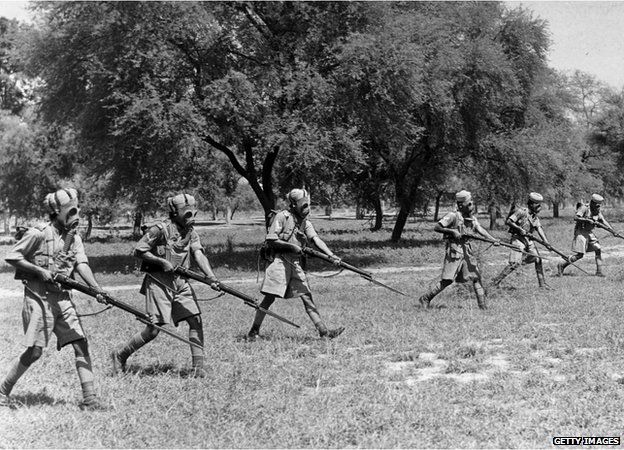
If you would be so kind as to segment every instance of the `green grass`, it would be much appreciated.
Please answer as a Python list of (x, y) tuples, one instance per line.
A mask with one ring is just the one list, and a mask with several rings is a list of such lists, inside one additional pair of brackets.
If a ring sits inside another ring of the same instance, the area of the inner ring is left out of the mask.
[[(142, 327), (118, 309), (83, 319), (95, 365), (97, 388), (108, 410), (83, 413), (76, 407), (80, 392), (71, 350), (55, 351), (53, 343), (13, 390), (18, 408), (0, 411), (0, 448), (75, 447), (79, 448), (130, 447), (282, 447), (467, 448), (551, 447), (553, 436), (619, 436), (624, 425), (621, 409), (624, 399), (624, 330), (621, 325), (621, 243), (610, 236), (600, 239), (605, 247), (607, 279), (589, 277), (572, 268), (565, 278), (552, 277), (556, 259), (545, 264), (552, 291), (538, 290), (533, 267), (524, 267), (490, 293), (490, 310), (482, 312), (466, 285), (453, 285), (433, 300), (434, 309), (425, 311), (413, 307), (416, 298), (438, 277), (444, 246), (427, 222), (409, 223), (405, 244), (391, 245), (385, 241), (389, 235), (367, 232), (363, 221), (317, 221), (316, 226), (331, 248), (346, 259), (372, 269), (394, 266), (424, 268), (417, 271), (385, 272), (378, 277), (411, 295), (406, 299), (346, 273), (332, 278), (310, 277), (315, 298), (329, 326), (345, 325), (345, 333), (332, 342), (318, 340), (299, 300), (278, 300), (272, 309), (302, 325), (298, 330), (267, 317), (263, 330), (265, 340), (249, 344), (242, 339), (253, 319), (253, 310), (228, 295), (202, 304), (209, 377), (202, 380), (187, 378), (191, 354), (186, 346), (163, 335), (129, 359), (129, 372), (121, 377), (110, 377), (108, 352)], [(218, 276), (246, 292), (257, 293), (257, 284), (235, 280), (255, 277), (255, 264), (249, 260), (262, 238), (261, 226), (201, 232)], [(114, 262), (129, 254), (133, 242), (123, 241), (86, 245), (102, 284), (140, 282), (132, 269), (115, 269)], [(4, 369), (21, 351), (21, 298), (13, 296), (1, 303), (0, 366)], [(551, 242), (568, 252), (573, 228), (569, 219), (544, 221)], [(486, 282), (503, 267), (507, 252), (479, 245)], [(136, 291), (118, 291), (117, 296), (140, 307), (144, 303)], [(95, 302), (81, 296), (75, 300), (81, 312), (100, 309)], [(8, 272), (0, 274), (4, 289), (19, 287)], [(212, 291), (197, 286), (200, 298), (214, 297)], [(579, 263), (593, 273), (592, 255)], [(332, 269), (315, 263), (312, 270)]]

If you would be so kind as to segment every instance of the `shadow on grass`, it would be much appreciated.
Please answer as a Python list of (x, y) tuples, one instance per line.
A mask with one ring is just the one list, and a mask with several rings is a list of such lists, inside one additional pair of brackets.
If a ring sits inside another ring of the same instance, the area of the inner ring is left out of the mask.
[(158, 376), (163, 374), (182, 375), (182, 372), (175, 368), (175, 366), (171, 364), (153, 364), (148, 366), (144, 367), (136, 365), (129, 365), (126, 369), (125, 373), (134, 375), (143, 376)]
[(56, 399), (50, 396), (43, 392), (38, 393), (30, 393), (19, 395), (11, 396), (12, 402), (15, 407), (27, 407), (43, 405), (55, 406), (56, 405), (66, 405), (66, 402), (63, 400)]
[[(328, 241), (329, 247), (347, 262), (361, 268), (382, 264), (392, 263), (394, 259), (383, 250), (412, 249), (417, 249), (430, 246), (443, 246), (444, 242), (440, 238), (428, 239), (411, 239), (404, 239), (397, 243), (391, 243), (387, 240), (377, 241), (340, 239)], [(259, 245), (242, 243), (237, 244), (233, 252), (227, 250), (225, 246), (207, 246), (207, 255), (213, 268), (218, 269), (224, 267), (232, 270), (255, 271), (259, 266), (262, 271), (265, 267), (263, 261), (259, 259)], [(91, 267), (95, 273), (132, 273), (138, 270), (140, 266), (139, 260), (132, 255), (124, 253), (125, 254), (101, 255), (88, 255)], [(308, 269), (315, 271), (335, 271), (335, 267), (314, 258), (308, 258)], [(15, 269), (8, 264), (0, 265), (0, 272), (11, 272)]]

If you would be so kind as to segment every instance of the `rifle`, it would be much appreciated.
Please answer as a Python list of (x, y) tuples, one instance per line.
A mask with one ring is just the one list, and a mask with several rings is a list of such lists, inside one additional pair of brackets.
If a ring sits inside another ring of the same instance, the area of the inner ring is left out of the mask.
[(619, 238), (624, 239), (624, 236), (617, 232), (613, 229), (602, 223), (591, 219), (585, 219), (597, 227), (603, 229), (607, 231), (615, 237)]
[[(406, 296), (406, 294), (379, 281), (374, 279), (371, 273), (365, 271), (342, 261), (340, 261), (338, 265), (342, 268), (356, 273), (368, 281), (383, 287), (401, 295)], [(323, 253), (313, 249), (305, 246), (301, 248), (303, 253), (323, 260), (333, 264), (334, 260), (330, 257)]]
[[(547, 259), (539, 255), (534, 254), (523, 250), (512, 244), (501, 242), (498, 240), (498, 244), (502, 246), (518, 252), (544, 260)], [(492, 244), (497, 243), (497, 241), (491, 240), (481, 236), (469, 233), (463, 235), (462, 238), (472, 239), (485, 242)]]
[(584, 273), (590, 275), (589, 273), (576, 264), (570, 260), (568, 256), (562, 252), (556, 249), (551, 245), (547, 243), (541, 239), (531, 234), (527, 234), (523, 236), (534, 241), (540, 244), (550, 251), (556, 253), (564, 259), (564, 260)]
[(60, 285), (69, 289), (73, 289), (93, 297), (101, 295), (105, 298), (108, 303), (125, 311), (134, 315), (137, 320), (187, 344), (203, 350), (203, 346), (199, 344), (186, 339), (178, 334), (167, 329), (159, 325), (152, 323), (148, 315), (128, 304), (124, 302), (114, 298), (108, 294), (100, 291), (85, 284), (59, 273), (53, 273), (53, 280)]
[(259, 306), (257, 300), (252, 297), (218, 281), (209, 278), (204, 275), (181, 266), (176, 266), (173, 272), (185, 278), (190, 279), (209, 285), (212, 283), (218, 284), (220, 290), (231, 295), (239, 298), (247, 305), (255, 309), (271, 316), (281, 321), (297, 328), (301, 327), (293, 322), (271, 311)]

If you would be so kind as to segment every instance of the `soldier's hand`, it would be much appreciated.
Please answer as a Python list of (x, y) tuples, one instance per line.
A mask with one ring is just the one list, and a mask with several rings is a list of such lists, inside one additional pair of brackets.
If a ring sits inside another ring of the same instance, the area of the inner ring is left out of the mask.
[(219, 282), (217, 279), (213, 279), (212, 281), (211, 279), (209, 286), (214, 290), (220, 292), (221, 290)]
[(457, 230), (451, 230), (451, 234), (454, 239), (459, 240), (462, 238), (462, 234)]
[(332, 260), (332, 263), (337, 266), (339, 266), (342, 261), (341, 258), (335, 255), (333, 255), (331, 256)]
[(149, 313), (148, 312), (147, 316), (151, 324), (157, 324), (157, 319), (156, 315)]
[(162, 262), (162, 268), (164, 272), (173, 272), (175, 268), (174, 267), (172, 263), (167, 260), (163, 259)]
[(295, 244), (291, 244), (292, 252), (296, 254), (300, 254), (302, 253), (302, 249), (299, 245)]
[(98, 288), (98, 292), (99, 291), (95, 298), (98, 303), (104, 304), (108, 304), (108, 301), (106, 297), (108, 295), (107, 292), (103, 291), (103, 290)]
[(42, 269), (39, 273), (40, 278), (45, 282), (51, 283), (55, 283), (52, 272), (46, 269)]
[(496, 239), (495, 241), (494, 239), (493, 246), (496, 246), (494, 247), (499, 246), (500, 246), (501, 242), (500, 240)]

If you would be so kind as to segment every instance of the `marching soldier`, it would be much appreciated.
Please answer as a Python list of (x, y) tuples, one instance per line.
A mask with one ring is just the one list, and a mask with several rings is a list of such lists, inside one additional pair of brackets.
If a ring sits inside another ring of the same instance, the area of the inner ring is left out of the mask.
[[(0, 386), (0, 405), (8, 405), (9, 395), (15, 384), (30, 366), (42, 356), (43, 350), (47, 346), (52, 333), (56, 334), (58, 350), (69, 344), (73, 347), (75, 355), (75, 365), (82, 388), (83, 400), (78, 406), (82, 409), (99, 409), (100, 405), (95, 392), (93, 370), (86, 337), (78, 316), (69, 291), (62, 289), (54, 283), (53, 274), (58, 273), (68, 276), (75, 270), (88, 285), (105, 294), (100, 288), (90, 268), (81, 238), (77, 233), (79, 221), (79, 209), (77, 191), (71, 188), (59, 190), (46, 196), (44, 204), (50, 215), (50, 222), (42, 226), (28, 228), (6, 257), (6, 261), (16, 268), (16, 279), (20, 279), (24, 284), (24, 305), (22, 313), (25, 335), (26, 351), (9, 367), (9, 372)], [(100, 303), (105, 303), (105, 298), (99, 294), (96, 298)]]
[[(189, 340), (203, 347), (204, 338), (200, 311), (194, 291), (186, 279), (173, 273), (176, 266), (189, 267), (192, 258), (206, 276), (215, 281), (210, 287), (218, 291), (218, 285), (197, 233), (194, 229), (195, 217), (197, 213), (195, 200), (193, 196), (183, 193), (167, 199), (170, 221), (156, 224), (148, 230), (135, 247), (134, 254), (142, 260), (141, 268), (146, 274), (140, 292), (146, 296), (146, 312), (154, 319), (153, 324), (164, 325), (172, 322), (176, 326), (183, 321), (187, 322), (189, 329)], [(144, 329), (135, 335), (121, 348), (112, 352), (113, 372), (118, 373), (126, 370), (126, 362), (130, 355), (158, 336), (160, 330), (148, 325)], [(204, 368), (204, 351), (194, 346), (190, 346), (192, 359), (192, 376), (202, 378), (207, 375)]]
[[(328, 329), (321, 317), (318, 309), (312, 297), (306, 275), (301, 265), (302, 246), (306, 245), (308, 241), (312, 242), (324, 253), (338, 262), (340, 261), (317, 234), (312, 224), (307, 218), (310, 211), (310, 198), (308, 192), (303, 189), (292, 189), (288, 195), (289, 209), (277, 213), (269, 227), (266, 238), (266, 242), (271, 250), (273, 260), (266, 269), (264, 281), (261, 290), (265, 297), (259, 305), (265, 309), (269, 309), (277, 297), (284, 298), (300, 297), (307, 313), (318, 331), (321, 338), (333, 339), (338, 336), (344, 331), (344, 327)], [(258, 310), (247, 338), (252, 341), (257, 339), (265, 314)]]
[(578, 206), (575, 217), (575, 222), (574, 237), (572, 247), (574, 254), (569, 257), (567, 262), (562, 262), (558, 264), (558, 275), (562, 276), (565, 269), (569, 264), (583, 258), (586, 252), (595, 252), (596, 276), (604, 277), (602, 270), (601, 246), (596, 236), (593, 231), (595, 227), (595, 222), (600, 223), (610, 228), (612, 228), (600, 211), (604, 198), (597, 194), (593, 194), (588, 205), (582, 204)]
[(472, 248), (470, 241), (464, 238), (466, 233), (475, 232), (492, 241), (499, 242), (488, 233), (479, 223), (474, 213), (474, 206), (470, 192), (463, 190), (456, 193), (457, 211), (448, 213), (435, 226), (434, 231), (443, 234), (446, 241), (446, 249), (444, 262), (442, 270), (441, 281), (418, 299), (421, 307), (428, 308), (432, 299), (455, 281), (461, 283), (472, 281), (479, 308), (483, 309), (487, 308), (485, 291), (482, 284), (480, 272)]
[(509, 231), (511, 235), (510, 243), (522, 250), (533, 255), (528, 255), (514, 251), (510, 252), (508, 265), (490, 282), (494, 286), (498, 286), (502, 280), (523, 264), (529, 264), (534, 263), (539, 287), (543, 288), (547, 286), (545, 280), (542, 261), (539, 255), (535, 243), (527, 236), (536, 232), (541, 240), (548, 243), (540, 221), (538, 216), (543, 202), (543, 196), (538, 193), (533, 192), (529, 194), (526, 208), (522, 207), (517, 207), (507, 219), (506, 223), (509, 227)]

